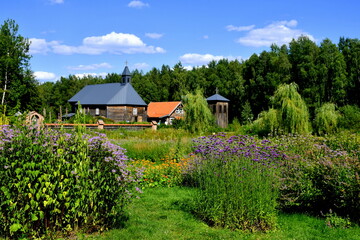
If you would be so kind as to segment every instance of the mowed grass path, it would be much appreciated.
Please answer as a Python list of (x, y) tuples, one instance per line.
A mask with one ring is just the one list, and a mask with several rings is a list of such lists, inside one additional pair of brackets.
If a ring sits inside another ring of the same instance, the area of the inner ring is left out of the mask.
[(353, 240), (360, 239), (360, 227), (355, 227), (348, 229), (333, 229), (326, 226), (324, 219), (320, 219), (299, 214), (280, 214), (278, 221), (278, 229), (269, 233), (257, 233), (253, 234), (210, 227), (193, 216), (188, 209), (186, 202), (189, 202), (194, 191), (193, 189), (176, 187), (172, 188), (159, 188), (146, 189), (140, 199), (136, 199), (128, 208), (129, 219), (122, 229), (116, 229), (105, 232), (100, 235), (85, 236), (86, 239), (139, 239), (150, 240), (187, 239), (191, 240), (202, 239), (272, 239), (276, 240), (289, 239), (299, 240), (316, 239), (323, 239), (330, 240), (334, 239)]

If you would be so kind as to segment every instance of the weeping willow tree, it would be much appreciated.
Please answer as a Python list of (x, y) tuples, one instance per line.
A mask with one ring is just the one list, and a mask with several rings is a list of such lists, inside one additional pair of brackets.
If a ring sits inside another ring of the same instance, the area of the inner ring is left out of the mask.
[(182, 100), (184, 105), (185, 117), (185, 125), (186, 129), (193, 133), (205, 133), (210, 127), (214, 125), (214, 118), (209, 108), (206, 100), (203, 95), (202, 91), (198, 89), (195, 92), (195, 94), (189, 93), (184, 96)]
[(273, 107), (269, 110), (260, 114), (258, 119), (255, 122), (255, 127), (259, 133), (266, 134), (291, 133), (304, 134), (310, 132), (310, 128), (309, 115), (308, 110), (306, 104), (297, 90), (298, 86), (294, 83), (288, 84), (283, 84), (278, 87), (274, 94), (271, 98), (271, 102)]
[(338, 123), (339, 117), (340, 119), (340, 114), (336, 111), (335, 106), (335, 104), (331, 103), (326, 103), (316, 110), (315, 121), (314, 121), (316, 132), (317, 134), (322, 135), (328, 133), (332, 133), (336, 131)]

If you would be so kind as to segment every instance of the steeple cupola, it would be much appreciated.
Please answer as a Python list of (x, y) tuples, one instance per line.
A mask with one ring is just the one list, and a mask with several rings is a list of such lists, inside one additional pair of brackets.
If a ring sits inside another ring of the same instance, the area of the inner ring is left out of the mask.
[(122, 83), (127, 84), (125, 83), (130, 83), (131, 81), (131, 74), (129, 70), (128, 66), (125, 66), (125, 67), (122, 74)]

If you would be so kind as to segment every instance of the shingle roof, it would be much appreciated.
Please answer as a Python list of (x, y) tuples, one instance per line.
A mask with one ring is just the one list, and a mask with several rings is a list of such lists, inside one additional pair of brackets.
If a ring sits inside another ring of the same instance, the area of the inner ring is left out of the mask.
[(130, 83), (123, 84), (119, 83), (108, 83), (106, 84), (87, 85), (71, 98), (68, 102), (79, 102), (83, 105), (130, 105), (145, 106), (147, 105), (134, 89)]
[(149, 118), (159, 118), (168, 116), (172, 114), (181, 103), (181, 101), (178, 101), (174, 102), (151, 102), (149, 103), (147, 113)]
[(226, 102), (231, 101), (226, 98), (218, 94), (215, 94), (211, 96), (206, 99), (208, 101), (219, 101)]

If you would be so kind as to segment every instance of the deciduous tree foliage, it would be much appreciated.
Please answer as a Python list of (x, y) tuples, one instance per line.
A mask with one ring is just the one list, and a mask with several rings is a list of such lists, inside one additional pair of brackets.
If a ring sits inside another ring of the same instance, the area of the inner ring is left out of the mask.
[(201, 90), (197, 89), (194, 94), (190, 93), (186, 94), (183, 98), (184, 109), (185, 113), (185, 125), (187, 129), (191, 132), (196, 133), (205, 133), (208, 128), (214, 125), (214, 119), (212, 114), (209, 108), (206, 100), (203, 95)]
[(329, 133), (334, 133), (337, 128), (339, 119), (341, 117), (339, 113), (335, 108), (335, 104), (331, 103), (324, 103), (321, 107), (316, 110), (316, 114), (314, 122), (315, 128), (317, 134), (321, 135)]
[(259, 118), (255, 122), (255, 127), (259, 133), (266, 134), (291, 133), (304, 134), (309, 133), (311, 129), (309, 119), (309, 115), (308, 110), (306, 104), (297, 90), (298, 86), (294, 83), (288, 84), (283, 84), (279, 86), (271, 100), (273, 106), (267, 111), (262, 113)]
[(0, 27), (0, 80), (1, 104), (2, 106), (6, 105), (10, 113), (29, 109), (39, 104), (37, 97), (38, 95), (35, 81), (29, 68), (29, 61), (31, 57), (29, 53), (29, 48), (30, 44), (29, 40), (25, 38), (18, 33), (19, 27), (14, 20), (8, 19)]

